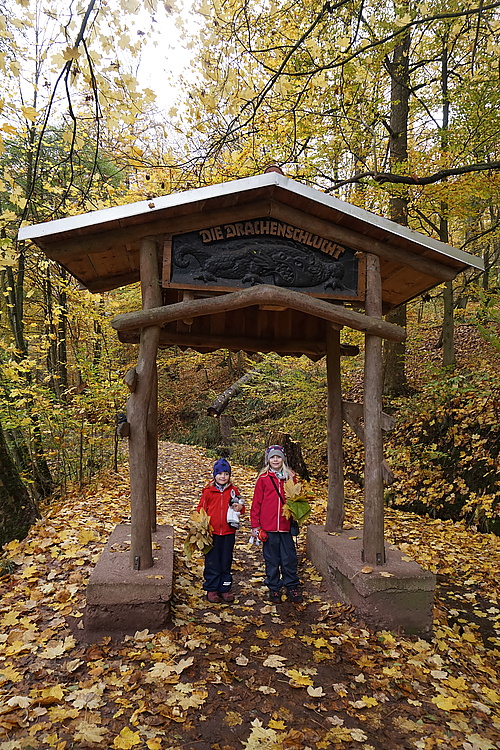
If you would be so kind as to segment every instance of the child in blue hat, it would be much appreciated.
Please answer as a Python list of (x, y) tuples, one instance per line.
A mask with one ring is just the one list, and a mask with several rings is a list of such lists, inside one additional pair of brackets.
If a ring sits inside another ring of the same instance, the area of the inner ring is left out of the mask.
[(204, 579), (203, 587), (207, 594), (208, 601), (213, 603), (224, 602), (229, 603), (234, 601), (234, 595), (231, 590), (232, 582), (231, 566), (232, 567), (236, 527), (229, 524), (227, 518), (229, 509), (239, 513), (244, 513), (245, 507), (241, 500), (239, 489), (231, 481), (231, 466), (224, 457), (215, 462), (213, 469), (213, 479), (204, 489), (197, 507), (198, 512), (202, 507), (210, 518), (210, 523), (213, 529), (213, 548), (205, 554)]

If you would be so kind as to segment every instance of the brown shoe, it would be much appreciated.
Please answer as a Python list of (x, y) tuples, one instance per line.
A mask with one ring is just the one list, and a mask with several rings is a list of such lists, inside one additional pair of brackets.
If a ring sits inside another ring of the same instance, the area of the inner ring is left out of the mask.
[(229, 592), (223, 592), (219, 594), (219, 595), (223, 602), (229, 603), (233, 602), (235, 598), (234, 594), (232, 592), (228, 591)]
[(287, 598), (290, 602), (299, 604), (303, 602), (303, 597), (301, 592), (297, 589), (288, 589), (287, 592)]
[(217, 603), (221, 602), (221, 597), (218, 592), (214, 591), (208, 591), (207, 594), (207, 598), (209, 602), (213, 603)]

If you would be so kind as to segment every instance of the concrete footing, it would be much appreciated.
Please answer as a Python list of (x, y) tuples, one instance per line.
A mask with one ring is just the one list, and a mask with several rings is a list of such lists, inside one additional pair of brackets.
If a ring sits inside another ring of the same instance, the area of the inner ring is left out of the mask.
[(145, 629), (159, 630), (169, 622), (173, 580), (174, 536), (173, 526), (161, 526), (153, 535), (153, 567), (138, 571), (133, 570), (130, 561), (130, 525), (120, 524), (114, 529), (104, 549), (88, 582), (86, 594), (87, 602), (84, 618), (84, 628), (89, 631), (132, 632)]
[[(307, 556), (314, 564), (333, 596), (343, 603), (351, 604), (365, 621), (374, 629), (388, 629), (423, 635), (429, 634), (432, 630), (433, 616), (433, 603), (436, 579), (434, 574), (425, 570), (392, 545), (386, 545), (386, 562), (383, 566), (369, 565), (362, 561), (363, 529), (353, 529), (330, 534), (321, 526), (310, 525), (307, 530)], [(362, 569), (371, 567), (372, 571), (363, 573)]]

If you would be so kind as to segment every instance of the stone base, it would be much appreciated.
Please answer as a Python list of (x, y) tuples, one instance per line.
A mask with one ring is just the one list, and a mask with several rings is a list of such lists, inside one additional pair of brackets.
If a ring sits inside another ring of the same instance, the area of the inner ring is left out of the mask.
[(310, 525), (307, 530), (307, 555), (322, 576), (326, 585), (337, 600), (354, 606), (359, 615), (374, 629), (389, 629), (414, 634), (426, 635), (432, 631), (433, 617), (433, 603), (436, 580), (435, 575), (423, 569), (415, 562), (407, 559), (399, 549), (392, 545), (386, 545), (386, 563), (381, 566), (373, 565), (370, 573), (360, 572), (368, 564), (362, 561), (363, 529), (353, 529), (338, 533), (329, 533), (321, 526)]
[(130, 525), (120, 524), (113, 531), (90, 577), (86, 592), (87, 604), (84, 617), (84, 628), (89, 631), (133, 632), (144, 629), (155, 630), (161, 629), (169, 622), (173, 577), (174, 539), (173, 526), (161, 526), (153, 535), (153, 567), (139, 571), (132, 570), (130, 559)]

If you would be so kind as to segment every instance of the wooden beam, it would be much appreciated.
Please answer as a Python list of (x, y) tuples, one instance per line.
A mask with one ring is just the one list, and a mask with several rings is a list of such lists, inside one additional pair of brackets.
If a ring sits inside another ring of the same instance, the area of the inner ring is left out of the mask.
[[(363, 445), (365, 445), (365, 439), (364, 428), (361, 422), (364, 415), (363, 405), (359, 403), (342, 401), (342, 415), (344, 420), (349, 425)], [(382, 475), (384, 485), (389, 486), (395, 481), (395, 476), (385, 458), (382, 462)], [(395, 425), (394, 418), (382, 411), (381, 416), (381, 427), (383, 431), (389, 431), (393, 429)]]
[(153, 325), (162, 325), (168, 322), (233, 310), (254, 305), (271, 304), (279, 304), (327, 320), (333, 324), (349, 327), (376, 336), (395, 341), (403, 341), (407, 337), (404, 329), (377, 318), (362, 314), (350, 309), (311, 297), (305, 294), (269, 285), (260, 285), (215, 297), (197, 299), (155, 308), (118, 315), (110, 322), (117, 332)]
[[(382, 470), (383, 450), (381, 421), (383, 376), (382, 351), (382, 341), (380, 337), (368, 333), (365, 337), (364, 396), (364, 425), (365, 447), (363, 546), (363, 560), (369, 564), (380, 565), (385, 564), (384, 531), (384, 504)], [(379, 317), (382, 313), (382, 305), (380, 263), (378, 256), (370, 254), (367, 258), (367, 278), (366, 310), (370, 316)]]
[[(360, 420), (364, 418), (364, 409), (362, 403), (347, 401), (342, 401), (342, 413), (344, 419), (355, 432), (357, 429), (353, 426), (361, 421)], [(395, 421), (393, 417), (381, 411), (381, 429), (386, 432), (394, 430), (395, 425)], [(361, 425), (359, 426), (362, 430)], [(364, 443), (364, 438), (362, 440)]]
[[(157, 367), (156, 360), (160, 330), (159, 326), (148, 326), (141, 331), (138, 361), (136, 368), (136, 382), (135, 389), (129, 397), (127, 408), (127, 418), (130, 425), (129, 447), (131, 510), (131, 563), (133, 568), (137, 570), (153, 567), (152, 542), (152, 531), (156, 526), (157, 429)], [(159, 280), (157, 246), (154, 240), (147, 238), (141, 242), (141, 285), (143, 308), (157, 306), (161, 301), (161, 290)]]
[[(184, 333), (162, 329), (160, 333), (160, 347), (174, 346), (189, 347), (194, 349), (203, 348), (208, 350), (227, 349), (234, 351), (267, 352), (276, 352), (280, 354), (297, 353), (319, 357), (325, 356), (326, 352), (325, 340), (315, 340), (295, 339), (291, 340), (273, 339), (266, 339), (220, 335), (216, 336), (202, 334)], [(122, 343), (135, 344), (140, 342), (140, 330), (129, 331), (119, 331), (118, 338)], [(341, 356), (358, 356), (359, 348), (353, 345), (341, 344)]]
[(340, 332), (329, 326), (327, 331), (326, 342), (327, 354), (326, 358), (327, 372), (327, 440), (328, 462), (328, 498), (325, 531), (342, 531), (345, 512), (344, 505), (344, 483), (342, 437), (342, 403), (340, 357)]
[(439, 281), (452, 280), (463, 268), (454, 269), (426, 257), (412, 253), (386, 241), (381, 241), (350, 229), (316, 217), (276, 201), (272, 203), (271, 214), (274, 218), (299, 226), (306, 230), (356, 250), (374, 254), (381, 258), (408, 266)]

